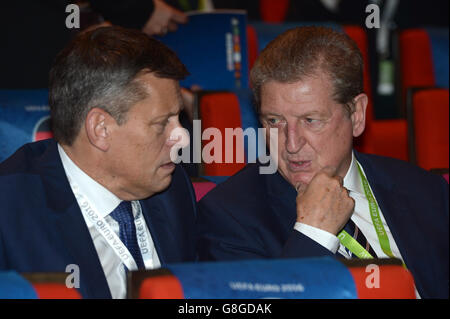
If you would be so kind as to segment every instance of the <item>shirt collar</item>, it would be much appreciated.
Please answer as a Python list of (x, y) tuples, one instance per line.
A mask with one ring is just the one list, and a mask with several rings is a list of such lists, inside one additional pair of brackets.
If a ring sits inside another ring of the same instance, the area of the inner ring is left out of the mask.
[(358, 169), (357, 164), (358, 163), (356, 158), (354, 154), (354, 152), (352, 152), (352, 160), (348, 170), (344, 178), (343, 182), (343, 186), (349, 190), (358, 193), (364, 196), (364, 192), (361, 184), (361, 180)]
[(96, 209), (99, 217), (103, 218), (110, 214), (120, 203), (122, 201), (115, 195), (84, 172), (75, 164), (65, 152), (58, 142), (58, 150), (65, 171), (70, 180), (78, 185), (82, 193)]

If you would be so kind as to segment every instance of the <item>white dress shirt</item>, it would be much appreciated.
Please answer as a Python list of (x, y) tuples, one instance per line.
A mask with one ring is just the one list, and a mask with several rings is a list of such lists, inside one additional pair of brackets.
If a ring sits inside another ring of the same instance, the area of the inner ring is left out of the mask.
[[(375, 252), (378, 258), (389, 258), (382, 249), (376, 232), (371, 219), (368, 201), (365, 195), (362, 184), (357, 165), (357, 160), (352, 152), (352, 161), (343, 181), (343, 186), (350, 191), (350, 195), (355, 201), (355, 207), (351, 219), (364, 235)], [(294, 228), (315, 241), (335, 254), (337, 252), (349, 260), (351, 257), (346, 251), (343, 246), (335, 235), (312, 226), (297, 222)], [(379, 212), (381, 220), (387, 234), (393, 255), (403, 261), (402, 257), (380, 208)], [(360, 165), (364, 174), (364, 168)]]
[[(109, 215), (122, 201), (116, 196), (81, 170), (69, 157), (58, 143), (58, 149), (66, 175), (69, 179), (77, 184), (79, 189), (83, 196), (88, 199), (100, 218), (104, 218), (105, 222), (109, 224), (113, 231), (119, 236), (119, 224)], [(127, 285), (125, 267), (121, 259), (114, 251), (103, 236), (99, 232), (88, 218), (80, 211), (86, 223), (91, 236), (109, 286), (111, 294), (113, 298), (125, 298)], [(150, 245), (149, 249), (152, 257), (150, 265), (146, 265), (146, 269), (160, 268), (160, 262), (150, 233), (144, 219), (146, 233)], [(139, 201), (132, 201), (133, 213), (135, 217), (140, 205)]]

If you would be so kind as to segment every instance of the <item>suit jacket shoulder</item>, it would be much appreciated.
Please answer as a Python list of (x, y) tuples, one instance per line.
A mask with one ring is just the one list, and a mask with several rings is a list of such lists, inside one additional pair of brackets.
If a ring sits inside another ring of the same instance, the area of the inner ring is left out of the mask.
[(199, 203), (200, 204), (214, 203), (218, 205), (226, 204), (228, 206), (239, 205), (239, 206), (251, 201), (251, 198), (259, 197), (259, 201), (263, 200), (259, 195), (263, 195), (263, 190), (262, 186), (265, 181), (259, 173), (257, 164), (249, 164), (234, 175), (222, 183), (219, 184), (202, 198)]
[[(0, 166), (0, 269), (11, 269), (20, 272), (64, 272), (68, 264), (75, 264), (79, 266), (81, 277), (80, 290), (83, 296), (89, 298), (106, 298), (111, 297), (103, 270), (91, 237), (75, 197), (65, 174), (57, 149), (55, 140), (46, 140), (25, 145), (4, 162)], [(194, 238), (194, 222), (197, 211), (192, 185), (183, 169), (177, 166), (173, 174), (172, 183), (165, 191), (140, 201), (145, 219), (151, 233), (161, 264), (172, 262), (193, 261), (195, 257)]]
[(417, 166), (404, 161), (392, 158), (368, 154), (356, 153), (356, 157), (363, 167), (368, 179), (369, 183), (377, 185), (389, 190), (394, 190), (393, 194), (400, 193), (410, 200), (432, 205), (437, 202), (445, 206), (448, 209), (440, 209), (434, 212), (432, 216), (440, 215), (442, 217), (448, 219), (449, 184), (445, 181), (443, 177), (425, 170)]
[(408, 269), (412, 272), (418, 290), (422, 298), (448, 298), (449, 264), (449, 243), (448, 239), (449, 223), (449, 185), (443, 178), (403, 161), (377, 156), (357, 153), (356, 157), (363, 167), (372, 190)]

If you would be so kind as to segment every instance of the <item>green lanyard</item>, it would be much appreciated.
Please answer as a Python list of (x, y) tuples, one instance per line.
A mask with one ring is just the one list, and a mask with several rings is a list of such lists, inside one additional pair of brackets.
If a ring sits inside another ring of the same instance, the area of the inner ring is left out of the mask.
[[(381, 219), (379, 211), (379, 208), (371, 191), (367, 180), (363, 173), (359, 163), (357, 163), (359, 173), (364, 191), (369, 204), (370, 215), (381, 247), (384, 253), (391, 258), (395, 258), (391, 250), (389, 240)], [(353, 253), (353, 254), (362, 259), (373, 258), (367, 250), (362, 247), (353, 237), (343, 230), (339, 233), (338, 238), (343, 245)]]
[(342, 230), (337, 236), (341, 243), (355, 255), (359, 258), (362, 259), (369, 259), (374, 257), (364, 248), (349, 234), (344, 230)]

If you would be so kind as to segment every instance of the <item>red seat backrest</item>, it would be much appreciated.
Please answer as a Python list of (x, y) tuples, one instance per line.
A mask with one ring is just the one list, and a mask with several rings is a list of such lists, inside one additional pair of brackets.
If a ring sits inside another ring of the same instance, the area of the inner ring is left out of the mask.
[(371, 85), (370, 75), (369, 58), (368, 43), (367, 36), (365, 32), (361, 27), (357, 26), (343, 26), (343, 30), (348, 36), (354, 40), (362, 54), (364, 64), (363, 73), (363, 85), (364, 91), (368, 96), (369, 101), (366, 112), (366, 125), (370, 125), (374, 118), (373, 103), (373, 99)]
[[(375, 268), (368, 268), (368, 266), (360, 267), (348, 267), (354, 279), (359, 300), (360, 299), (415, 299), (414, 280), (410, 272), (401, 266), (397, 265), (371, 265)], [(379, 285), (375, 286), (376, 282), (371, 279), (378, 275)], [(376, 270), (378, 274), (374, 274)]]
[(142, 282), (139, 291), (139, 299), (183, 299), (184, 295), (180, 281), (175, 276), (171, 275), (164, 275), (162, 276), (158, 276), (147, 278)]
[[(200, 100), (199, 107), (202, 124), (202, 134), (204, 134), (206, 129), (210, 128), (214, 128), (219, 130), (221, 134), (221, 141), (217, 141), (215, 137), (212, 137), (208, 140), (202, 140), (202, 153), (210, 154), (208, 149), (213, 146), (209, 143), (221, 142), (221, 163), (214, 162), (206, 164), (204, 156), (202, 156), (203, 170), (203, 175), (212, 176), (231, 176), (237, 172), (245, 166), (245, 158), (243, 162), (238, 162), (238, 157), (244, 157), (244, 140), (242, 136), (234, 138), (232, 145), (226, 145), (227, 141), (225, 131), (226, 128), (233, 129), (242, 127), (238, 97), (232, 93), (217, 93), (203, 96)], [(233, 155), (233, 163), (225, 163), (225, 156), (227, 152)], [(213, 151), (212, 154), (217, 155)], [(213, 150), (218, 151), (217, 148)]]
[(435, 168), (448, 168), (449, 164), (449, 93), (448, 89), (432, 89), (428, 90), (423, 90), (415, 93), (413, 97), (414, 131), (415, 139), (416, 157), (417, 165), (427, 170)]
[(258, 56), (259, 52), (258, 49), (258, 41), (256, 31), (254, 27), (250, 25), (247, 25), (247, 43), (248, 51), (249, 71), (252, 68), (255, 61)]
[(33, 283), (33, 287), (37, 294), (39, 299), (80, 299), (82, 298), (79, 292), (74, 288), (67, 288), (64, 284), (54, 283)]
[(406, 89), (413, 87), (428, 87), (435, 86), (435, 78), (433, 68), (433, 64), (431, 46), (429, 36), (425, 30), (421, 29), (409, 29), (401, 32), (399, 36), (400, 54), (401, 79), (402, 83), (402, 92), (403, 102), (406, 98)]
[(259, 3), (261, 20), (265, 22), (280, 23), (285, 21), (289, 5), (289, 0), (275, 0), (277, 1), (269, 0), (260, 0)]

